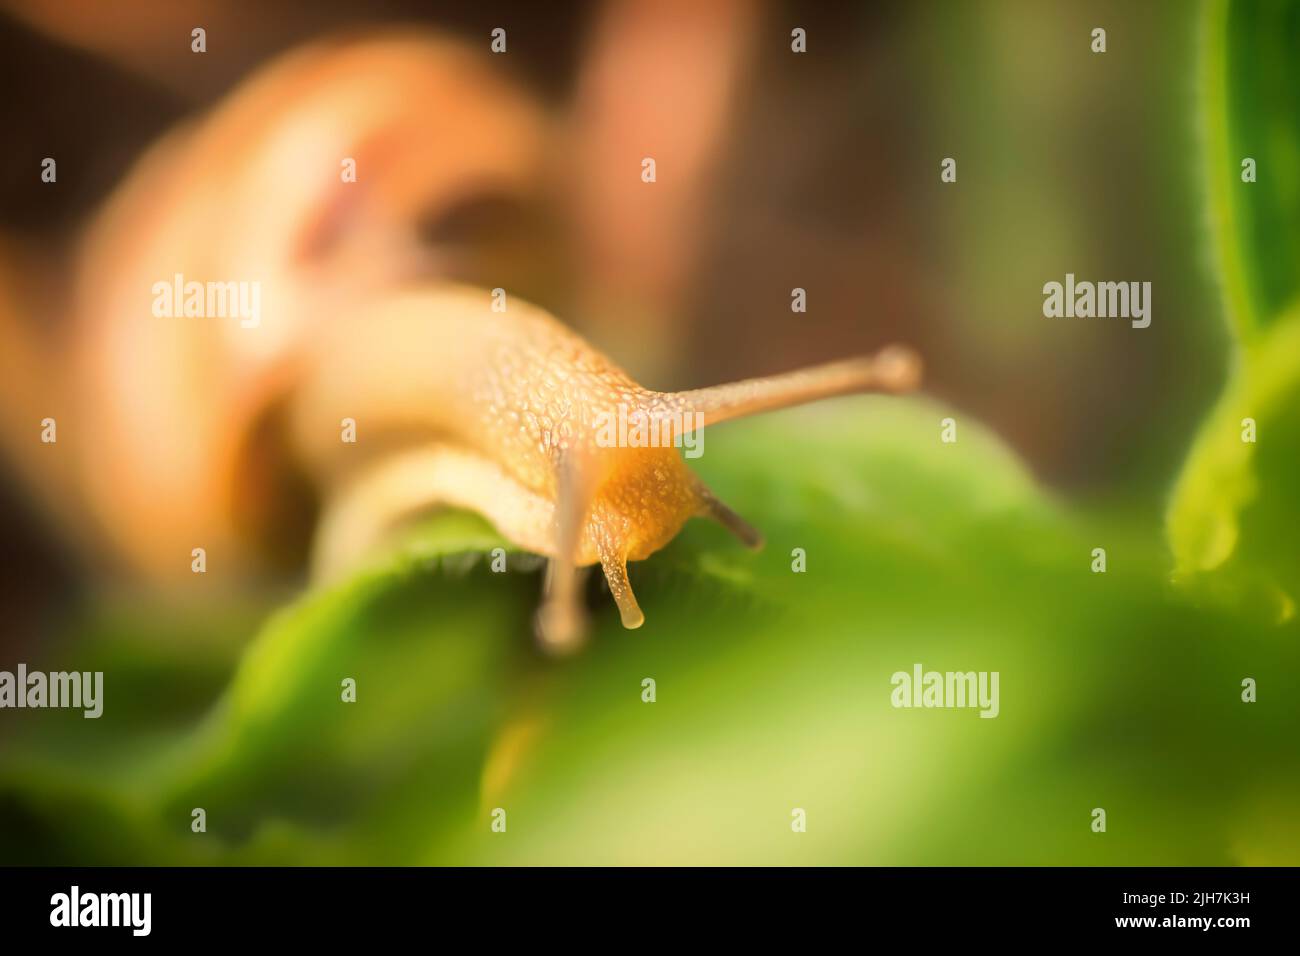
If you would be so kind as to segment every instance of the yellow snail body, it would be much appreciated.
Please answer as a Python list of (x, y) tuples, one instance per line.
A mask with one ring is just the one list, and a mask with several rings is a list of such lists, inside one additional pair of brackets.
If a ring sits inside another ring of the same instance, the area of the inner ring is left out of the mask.
[[(482, 513), (515, 546), (551, 558), (538, 633), (551, 648), (575, 647), (584, 629), (575, 569), (600, 564), (626, 627), (643, 623), (626, 567), (665, 546), (693, 515), (714, 518), (753, 547), (761, 538), (693, 475), (675, 444), (722, 420), (838, 394), (911, 389), (919, 378), (919, 361), (903, 348), (769, 378), (673, 394), (646, 389), (562, 323), (511, 294), (450, 282), (414, 236), (420, 221), (482, 195), (531, 196), (550, 151), (551, 126), (544, 112), (483, 58), (455, 44), (416, 35), (315, 43), (260, 70), (203, 118), (168, 135), (142, 158), (87, 231), (78, 266), (71, 328), (63, 342), (23, 349), (35, 370), (22, 387), (59, 425), (59, 445), (40, 451), (38, 488), (102, 562), (176, 592), (193, 569), (189, 556), (202, 547), (210, 574), (258, 580), (290, 514), (315, 495), (323, 503), (314, 529), (313, 564), (318, 578), (338, 574), (400, 516), (443, 504)], [(215, 316), (179, 307), (188, 287), (236, 289), (257, 315)], [(611, 440), (605, 427), (611, 420), (644, 424), (656, 442)], [(344, 420), (355, 423), (357, 442), (340, 440)]]
[[(599, 562), (627, 628), (639, 627), (644, 618), (627, 579), (627, 561), (644, 559), (668, 543), (693, 515), (715, 519), (752, 547), (762, 542), (757, 532), (721, 502), (688, 467), (676, 445), (690, 431), (745, 415), (855, 391), (910, 391), (919, 381), (920, 362), (911, 351), (894, 346), (870, 358), (851, 359), (777, 376), (682, 392), (657, 392), (638, 385), (629, 375), (544, 311), (513, 298), (497, 313), (489, 291), (437, 283), (378, 300), (315, 340), (292, 398), (292, 430), (298, 452), (317, 476), (350, 475), (330, 498), (317, 546), (317, 566), (327, 570), (345, 562), (374, 531), (404, 513), (434, 504), (452, 504), (480, 512), (513, 544), (553, 559), (538, 633), (552, 646), (569, 647), (583, 631), (572, 568)], [(642, 423), (653, 445), (621, 443), (611, 421)], [(364, 471), (347, 461), (368, 441), (382, 452)], [(349, 418), (365, 436), (355, 447), (339, 439), (339, 424)]]

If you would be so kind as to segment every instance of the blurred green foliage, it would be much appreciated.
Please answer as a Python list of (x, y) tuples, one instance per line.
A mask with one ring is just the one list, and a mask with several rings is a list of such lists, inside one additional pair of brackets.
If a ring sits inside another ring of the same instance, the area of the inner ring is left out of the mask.
[[(556, 662), (535, 652), (529, 624), (539, 585), (538, 573), (492, 574), (477, 556), (498, 542), (476, 518), (451, 513), (422, 526), (383, 561), (343, 586), (309, 595), (275, 616), (246, 650), (209, 714), (172, 736), (148, 689), (123, 697), (134, 655), (121, 654), (107, 678), (105, 715), (98, 721), (70, 720), (7, 754), (0, 777), (0, 841), (8, 861), (179, 863), (1145, 863), (1296, 862), (1299, 844), (1276, 838), (1296, 795), (1294, 696), (1300, 682), (1295, 640), (1171, 600), (1162, 549), (1097, 515), (1066, 517), (995, 438), (960, 420), (957, 444), (939, 442), (941, 409), (926, 402), (854, 398), (747, 422), (711, 434), (704, 476), (742, 511), (761, 518), (769, 545), (759, 555), (741, 551), (715, 526), (695, 522), (668, 549), (632, 570), (648, 623), (638, 632), (623, 631), (609, 595), (593, 593), (593, 640), (578, 657)], [(930, 669), (1000, 671), (1001, 716), (987, 721), (971, 710), (894, 710), (889, 676), (918, 662)], [(88, 725), (113, 752), (112, 768), (83, 760)], [(1259, 703), (1240, 703), (1240, 680), (1259, 681)], [(1108, 548), (1108, 573), (1091, 573), (1092, 547)], [(1108, 810), (1106, 835), (1090, 832), (1092, 807)], [(190, 832), (191, 808), (206, 809), (208, 832)], [(792, 808), (808, 811), (808, 833), (790, 831)], [(341, 702), (340, 681), (357, 679), (357, 703)], [(806, 549), (807, 573), (791, 572), (791, 549)], [(490, 832), (494, 807), (507, 810), (507, 833)], [(657, 701), (641, 701), (643, 678), (657, 681)]]
[[(1201, 430), (1173, 493), (1168, 513), (1169, 535), (1179, 574), (1195, 593), (1206, 594), (1266, 620), (1291, 619), (1300, 589), (1300, 552), (1295, 545), (1295, 529), (1300, 527), (1300, 505), (1295, 494), (1300, 461), (1300, 66), (1295, 39), (1300, 35), (1300, 6), (1280, 0), (1252, 3), (1213, 1), (1205, 6), (1201, 90), (1205, 140), (1204, 162), (1214, 255), (1222, 288), (1223, 312), (1233, 343), (1231, 376), (1223, 396)], [(1256, 162), (1256, 182), (1243, 181), (1243, 160)], [(1246, 418), (1254, 421), (1256, 441), (1242, 441)]]

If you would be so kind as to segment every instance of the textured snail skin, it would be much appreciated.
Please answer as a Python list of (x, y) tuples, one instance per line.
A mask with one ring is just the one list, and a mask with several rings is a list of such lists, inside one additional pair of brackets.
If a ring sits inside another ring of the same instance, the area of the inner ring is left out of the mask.
[[(71, 335), (28, 362), (31, 407), (59, 419), (58, 452), (42, 447), (34, 486), (66, 520), (70, 538), (114, 572), (182, 594), (193, 578), (192, 548), (206, 553), (205, 585), (221, 577), (260, 583), (285, 535), (283, 518), (310, 497), (279, 483), (290, 472), (324, 499), (314, 530), (314, 573), (323, 578), (346, 570), (398, 517), (442, 503), (478, 511), (516, 546), (551, 558), (538, 632), (549, 648), (575, 647), (584, 630), (575, 569), (600, 563), (626, 627), (644, 621), (627, 578), (627, 561), (645, 559), (670, 541), (691, 516), (712, 517), (752, 547), (761, 537), (696, 478), (671, 441), (640, 448), (599, 440), (604, 417), (645, 415), (670, 440), (683, 429), (850, 391), (904, 391), (916, 385), (920, 363), (901, 349), (774, 377), (674, 394), (646, 389), (549, 314), (510, 295), (504, 312), (493, 311), (490, 292), (430, 278), (414, 285), (411, 235), (423, 219), (480, 195), (532, 196), (554, 146), (551, 116), (479, 52), (415, 33), (320, 41), (285, 55), (255, 73), (205, 115), (171, 132), (143, 156), (89, 226), (77, 258)], [(155, 285), (179, 277), (202, 284), (252, 280), (259, 286), (263, 313), (254, 329), (226, 317), (158, 315), (151, 308)], [(356, 159), (357, 182), (340, 180), (340, 157)], [(356, 421), (357, 442), (340, 441), (343, 419)]]
[[(603, 422), (645, 416), (675, 439), (681, 422), (711, 425), (735, 417), (851, 392), (911, 390), (919, 379), (920, 361), (907, 349), (892, 347), (871, 358), (850, 359), (783, 375), (669, 394), (646, 389), (548, 313), (512, 297), (499, 313), (488, 291), (438, 283), (409, 289), (374, 302), (316, 337), (292, 397), (291, 425), (294, 446), (314, 474), (337, 476), (317, 543), (317, 570), (327, 575), (361, 550), (364, 542), (402, 513), (440, 503), (479, 511), (514, 545), (552, 558), (547, 597), (539, 617), (540, 635), (551, 647), (572, 647), (583, 631), (572, 569), (600, 563), (626, 627), (639, 627), (644, 618), (628, 583), (627, 561), (644, 559), (668, 543), (691, 516), (716, 519), (751, 547), (762, 543), (758, 533), (718, 500), (691, 470), (672, 443), (643, 448), (611, 443)], [(357, 443), (339, 441), (339, 426), (346, 418), (357, 423)], [(373, 459), (357, 453), (364, 444), (379, 451)]]

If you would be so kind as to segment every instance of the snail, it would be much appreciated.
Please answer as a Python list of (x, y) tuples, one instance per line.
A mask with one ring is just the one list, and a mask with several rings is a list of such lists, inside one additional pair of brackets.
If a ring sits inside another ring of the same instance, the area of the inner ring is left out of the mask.
[[(73, 491), (57, 504), (83, 510), (76, 543), (102, 574), (170, 594), (186, 592), (192, 548), (204, 548), (209, 577), (255, 585), (297, 565), (312, 505), (277, 436), (276, 412), (292, 385), (287, 375), (304, 342), (389, 285), (417, 275), (446, 274), (458, 249), (420, 242), (420, 231), (484, 197), (528, 197), (546, 160), (549, 134), (545, 112), (495, 61), (455, 41), (413, 30), (320, 40), (286, 53), (253, 73), (205, 114), (168, 133), (140, 158), (84, 232), (77, 261), (72, 321), (61, 341), (45, 343), (33, 389), (50, 394), (41, 406), (60, 421), (58, 453), (43, 458), (70, 471)], [(261, 316), (256, 328), (235, 318), (157, 315), (155, 290), (177, 278), (210, 286), (233, 282), (257, 290)], [(477, 267), (495, 274), (502, 251), (474, 249)]]
[[(200, 121), (168, 135), (141, 160), (88, 230), (79, 262), (71, 336), (46, 350), (29, 390), (60, 423), (58, 450), (41, 461), (61, 473), (46, 483), (63, 509), (80, 508), (87, 520), (64, 523), (95, 538), (104, 562), (176, 590), (189, 573), (192, 549), (202, 547), (210, 572), (258, 580), (269, 554), (288, 536), (286, 518), (303, 499), (320, 498), (311, 559), (317, 579), (338, 575), (394, 518), (441, 504), (482, 513), (514, 546), (550, 558), (536, 629), (545, 647), (563, 651), (578, 646), (585, 629), (576, 570), (599, 563), (626, 628), (644, 621), (626, 567), (666, 546), (690, 517), (710, 517), (752, 547), (762, 538), (691, 472), (676, 445), (704, 428), (736, 417), (850, 392), (910, 390), (920, 378), (918, 358), (903, 347), (787, 374), (678, 393), (647, 389), (543, 309), (506, 295), (454, 281), (425, 261), (412, 237), (420, 218), (483, 193), (528, 194), (549, 153), (551, 129), (543, 110), (480, 58), (452, 43), (411, 35), (312, 44), (261, 70)], [(259, 321), (157, 312), (150, 294), (183, 278), (204, 286), (256, 283)], [(602, 424), (621, 416), (645, 424), (655, 443), (609, 441)], [(340, 179), (340, 161), (355, 162), (359, 181)], [(360, 440), (340, 441), (343, 421), (354, 422)]]
[[(667, 544), (691, 516), (714, 519), (748, 546), (759, 547), (762, 537), (691, 472), (675, 444), (690, 432), (738, 417), (842, 394), (867, 391), (904, 392), (917, 386), (921, 363), (911, 350), (894, 345), (872, 356), (835, 362), (776, 376), (681, 392), (648, 390), (546, 311), (511, 298), (499, 313), (487, 291), (442, 283), (409, 289), (377, 301), (313, 339), (291, 396), (291, 430), (298, 455), (320, 479), (349, 475), (327, 490), (327, 505), (316, 544), (317, 567), (336, 567), (377, 530), (404, 513), (437, 504), (450, 504), (482, 513), (513, 545), (550, 558), (544, 602), (538, 616), (538, 636), (552, 649), (572, 648), (584, 632), (573, 568), (599, 563), (626, 628), (637, 628), (645, 620), (628, 580), (627, 561), (644, 559)], [(664, 439), (637, 447), (610, 441), (615, 420), (641, 420), (644, 434)], [(339, 423), (347, 419), (368, 432), (364, 441), (340, 442)], [(359, 470), (353, 460), (364, 444), (378, 449), (374, 461)]]

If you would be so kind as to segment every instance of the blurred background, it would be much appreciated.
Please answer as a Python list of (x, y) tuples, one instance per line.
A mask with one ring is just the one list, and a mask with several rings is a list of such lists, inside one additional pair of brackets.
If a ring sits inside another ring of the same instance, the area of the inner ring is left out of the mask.
[[(25, 715), (0, 722), (10, 762), (0, 815), (29, 835), (19, 860), (502, 862), (1204, 862), (1259, 860), (1293, 791), (1273, 749), (1296, 727), (1282, 711), (1243, 731), (1234, 701), (1241, 666), (1287, 675), (1295, 633), (1250, 631), (1219, 606), (1168, 604), (1166, 503), (1242, 345), (1225, 319), (1207, 194), (1205, 37), (1223, 4), (849, 3), (0, 3), (0, 246), (8, 466), (4, 474), (0, 661), (103, 658), (138, 709), (115, 719), (118, 751), (65, 720), (48, 739)], [(96, 329), (117, 316), (110, 278), (168, 276), (176, 249), (226, 254), (242, 234), (279, 234), (288, 252), (272, 266), (307, 295), (345, 294), (393, 276), (370, 274), (376, 247), (397, 235), (399, 276), (444, 276), (504, 288), (549, 308), (627, 368), (639, 382), (684, 388), (784, 370), (904, 341), (926, 358), (925, 398), (737, 427), (733, 446), (720, 435), (704, 469), (722, 495), (729, 484), (773, 543), (772, 553), (749, 565), (707, 534), (692, 534), (645, 575), (662, 608), (650, 662), (622, 642), (558, 672), (532, 652), (517, 618), (525, 618), (536, 580), (520, 581), (510, 603), (485, 598), (494, 586), (479, 572), (447, 573), (443, 559), (493, 543), (492, 530), (447, 517), (416, 532), (397, 564), (275, 619), (265, 615), (299, 596), (315, 501), (280, 463), (257, 475), (261, 530), (253, 581), (200, 595), (189, 576), (144, 586), (119, 555), (139, 543), (143, 513), (170, 499), (148, 486), (124, 506), (137, 462), (87, 450), (73, 474), (50, 477), (33, 442), (42, 408), (104, 408), (111, 383), (156, 378), (175, 407), (203, 409), (213, 442), (259, 434), (259, 423), (215, 412), (212, 388), (153, 368)], [(427, 667), (438, 711), (412, 686), (337, 740), (302, 748), (320, 719), (306, 676), (284, 679), (314, 702), (291, 712), (259, 698), (258, 654), (273, 660), (295, 648), (319, 666), (323, 681), (377, 627), (398, 643), (387, 651), (401, 673)], [(916, 730), (879, 704), (878, 682), (930, 649), (1004, 667), (1004, 693), (1025, 695), (1001, 720)], [(278, 144), (330, 128), (380, 184), (357, 208), (338, 210), (325, 193), (268, 187), (254, 175)], [(1153, 322), (1045, 320), (1041, 286), (1072, 271), (1080, 279), (1152, 282)], [(819, 781), (841, 797), (822, 797), (853, 838), (814, 840), (814, 853), (755, 838), (745, 827), (770, 813), (785, 836), (794, 780)], [(500, 793), (569, 829), (506, 850), (479, 844), (465, 822)], [(1260, 748), (1235, 758), (1261, 771), (1240, 792), (1222, 793), (1166, 739), (1201, 731), (1215, 755), (1256, 733)], [(1087, 842), (1086, 812), (1107, 792), (1117, 804), (1169, 809), (1138, 841)], [(182, 850), (192, 794), (223, 779), (222, 849)], [(636, 689), (646, 665), (696, 688), (665, 725), (646, 726)], [(1112, 596), (1072, 606), (1097, 538), (1124, 543)], [(112, 808), (123, 835), (95, 837), (51, 821), (49, 806)], [(791, 541), (818, 540), (836, 570), (791, 593)], [(429, 35), (435, 51), (387, 80), (385, 44)], [(933, 442), (942, 416), (966, 428), (960, 457), (939, 460)], [(1175, 826), (1210, 813), (1223, 829), (1181, 845)], [(673, 820), (708, 804), (729, 839)], [(77, 788), (85, 751), (105, 747), (92, 794)], [(1142, 660), (1179, 660), (1153, 697)], [(1078, 834), (1051, 813), (1077, 784)], [(652, 803), (662, 809), (636, 838), (620, 823)], [(1000, 844), (972, 820), (1022, 821)], [(311, 89), (365, 89), (371, 109)], [(1265, 4), (1275, 30), (1295, 23), (1294, 7)], [(758, 754), (802, 754), (782, 769), (757, 769)], [(402, 721), (444, 728), (412, 744)], [(611, 682), (631, 681), (627, 706), (610, 704)], [(772, 459), (807, 463), (783, 485)], [(41, 183), (42, 158), (58, 157), (58, 184)], [(821, 737), (818, 753), (799, 749), (795, 727)], [(163, 811), (179, 813), (181, 830), (159, 836)], [(641, 158), (657, 159), (657, 183), (640, 182)], [(507, 30), (507, 53), (490, 55), (491, 30)], [(957, 159), (957, 183), (940, 182), (940, 161)], [(1261, 105), (1294, 138), (1294, 115)], [(190, 30), (206, 29), (207, 52), (190, 52)], [(516, 784), (523, 753), (543, 769)], [(791, 312), (791, 289), (807, 290), (807, 312)], [(1090, 51), (1093, 27), (1105, 27), (1108, 50)], [(438, 642), (423, 641), (420, 621), (438, 620)], [(791, 53), (791, 29), (807, 35), (807, 54)], [(925, 824), (902, 811), (922, 793)]]

